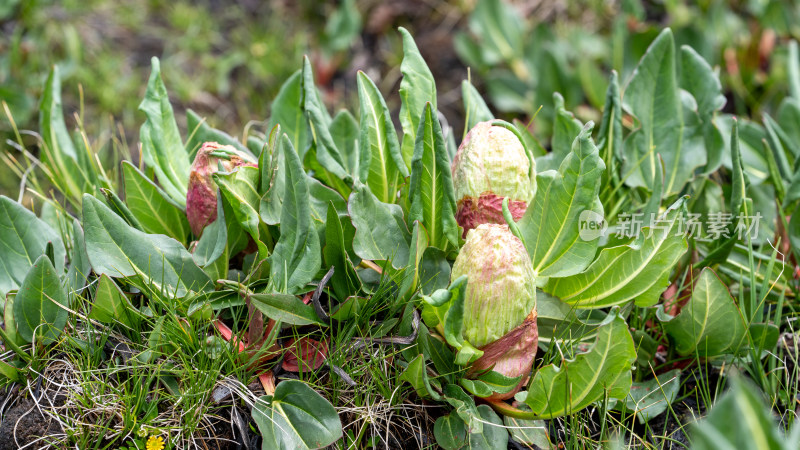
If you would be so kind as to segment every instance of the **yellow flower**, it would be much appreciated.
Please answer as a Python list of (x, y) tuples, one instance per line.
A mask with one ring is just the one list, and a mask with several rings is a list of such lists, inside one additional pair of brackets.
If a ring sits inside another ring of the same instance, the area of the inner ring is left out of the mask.
[(163, 438), (159, 436), (150, 436), (146, 442), (146, 450), (164, 450), (165, 446)]

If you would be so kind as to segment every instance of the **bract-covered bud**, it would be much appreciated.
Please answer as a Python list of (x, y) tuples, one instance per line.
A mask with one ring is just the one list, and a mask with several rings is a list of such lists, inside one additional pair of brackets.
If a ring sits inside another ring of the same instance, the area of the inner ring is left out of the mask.
[(507, 225), (491, 224), (481, 224), (468, 233), (466, 240), (455, 261), (451, 274), (453, 280), (465, 274), (468, 278), (464, 306), (464, 338), (471, 344), (484, 352), (483, 356), (472, 364), (470, 372), (475, 374), (491, 369), (508, 377), (523, 377), (516, 389), (509, 393), (495, 394), (491, 398), (510, 398), (520, 387), (531, 368), (537, 350), (538, 334), (536, 323), (536, 302), (535, 275), (530, 258), (522, 242), (511, 233)]
[(479, 123), (470, 130), (459, 147), (452, 164), (452, 172), (457, 208), (456, 218), (459, 225), (463, 227), (465, 237), (468, 231), (483, 223), (503, 224), (502, 203), (503, 198), (509, 197), (509, 208), (514, 220), (520, 220), (536, 190), (535, 161), (526, 151), (521, 141), (515, 133), (503, 126), (488, 121)]
[(243, 165), (257, 167), (256, 163), (252, 161), (250, 156), (229, 145), (224, 145), (214, 142), (205, 142), (196, 155), (191, 168), (186, 205), (186, 213), (191, 229), (195, 236), (199, 237), (205, 227), (216, 220), (217, 210), (217, 187), (211, 175), (221, 170), (227, 172)]

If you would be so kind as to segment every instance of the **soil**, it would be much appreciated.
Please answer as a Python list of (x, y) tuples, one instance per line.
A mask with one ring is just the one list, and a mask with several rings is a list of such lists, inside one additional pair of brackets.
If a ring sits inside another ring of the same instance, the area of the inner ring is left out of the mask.
[(41, 414), (34, 402), (30, 399), (23, 399), (4, 414), (0, 423), (0, 450), (14, 450), (37, 441), (42, 437), (46, 438), (63, 432), (60, 424), (49, 416)]

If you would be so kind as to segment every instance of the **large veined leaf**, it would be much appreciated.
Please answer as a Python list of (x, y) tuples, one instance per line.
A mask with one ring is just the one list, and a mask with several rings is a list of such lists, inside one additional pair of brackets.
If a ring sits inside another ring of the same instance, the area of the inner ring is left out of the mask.
[(283, 139), (286, 183), (293, 188), (286, 190), (286, 197), (283, 202), (280, 227), (280, 237), (270, 258), (270, 281), (273, 288), (282, 293), (293, 293), (311, 281), (319, 270), (321, 263), (320, 244), (319, 237), (311, 222), (308, 186), (302, 164), (287, 135), (283, 135), (278, 139)]
[(173, 201), (166, 196), (163, 191), (127, 160), (122, 163), (123, 168), (126, 203), (130, 210), (138, 220), (146, 232), (153, 234), (163, 234), (171, 237), (183, 243), (190, 232), (189, 224), (184, 211)]
[(56, 339), (61, 332), (67, 321), (67, 297), (62, 287), (59, 276), (47, 255), (41, 255), (34, 263), (22, 283), (13, 303), (13, 312), (18, 334), (27, 342), (39, 341), (46, 344)]
[(454, 190), (451, 174), (449, 158), (446, 152), (444, 140), (439, 122), (435, 117), (431, 104), (427, 103), (418, 130), (411, 166), (409, 222), (419, 221), (427, 230), (429, 244), (444, 251), (458, 247), (458, 226), (455, 219), (456, 205)]
[(464, 103), (465, 115), (465, 133), (467, 132), (479, 122), (493, 120), (494, 116), (477, 90), (468, 80), (462, 80), (462, 99)]
[(727, 353), (735, 353), (742, 344), (746, 328), (743, 316), (722, 280), (709, 268), (704, 268), (701, 273), (693, 289), (691, 298), (678, 315), (665, 323), (665, 329), (674, 342), (676, 351), (682, 355), (695, 354), (706, 357)]
[(62, 273), (66, 251), (60, 235), (32, 212), (7, 197), (0, 195), (0, 298), (4, 298), (8, 291), (18, 288), (22, 283), (34, 261), (45, 252), (48, 241), (53, 243), (55, 267), (57, 273)]
[(349, 199), (348, 206), (352, 222), (356, 229), (353, 244), (355, 252), (359, 257), (369, 260), (391, 260), (394, 268), (399, 269), (405, 266), (409, 256), (409, 246), (410, 234), (404, 220), (402, 210), (399, 205), (381, 203), (370, 191), (366, 186), (360, 186), (354, 190)]
[(632, 383), (631, 366), (636, 357), (635, 347), (626, 322), (620, 317), (616, 315), (598, 329), (596, 342), (587, 352), (576, 355), (574, 359), (564, 361), (560, 367), (549, 365), (538, 370), (529, 385), (527, 392), (518, 393), (516, 398), (526, 404), (538, 418), (544, 419), (558, 417), (576, 412), (605, 397), (623, 399), (627, 396)]
[(605, 166), (591, 138), (592, 125), (591, 121), (574, 140), (571, 153), (566, 156), (557, 172), (552, 170), (537, 174), (537, 193), (518, 225), (538, 276), (547, 277), (562, 277), (579, 273), (591, 263), (595, 255), (601, 230), (588, 228), (587, 223), (598, 224), (603, 222), (603, 209), (598, 194)]
[(435, 81), (431, 72), (421, 55), (412, 35), (404, 28), (400, 26), (399, 30), (402, 36), (404, 54), (400, 69), (403, 76), (400, 86), (399, 92), (401, 100), (400, 118), (403, 134), (401, 151), (406, 165), (410, 168), (416, 140), (416, 135), (426, 103), (430, 103), (433, 110), (437, 111), (437, 101)]
[(378, 89), (365, 73), (358, 72), (358, 88), (360, 104), (360, 135), (358, 141), (360, 149), (360, 179), (363, 183), (367, 184), (379, 200), (385, 203), (394, 203), (396, 199), (396, 194), (401, 178), (407, 177), (409, 173), (402, 156), (396, 132), (387, 106), (383, 97)]
[(253, 408), (253, 417), (262, 435), (262, 450), (287, 450), (314, 449), (328, 446), (342, 437), (342, 428), (340, 420), (333, 406), (318, 393), (302, 381), (294, 380), (285, 380), (278, 384), (273, 396), (262, 396)]
[(142, 147), (142, 155), (147, 166), (153, 169), (161, 186), (173, 200), (181, 206), (185, 206), (190, 167), (189, 156), (181, 140), (180, 134), (168, 96), (167, 91), (160, 74), (160, 64), (158, 58), (153, 57), (151, 61), (152, 69), (145, 96), (138, 108), (146, 114), (147, 119), (140, 129), (140, 139)]
[(83, 222), (87, 253), (95, 273), (106, 274), (112, 278), (125, 277), (140, 277), (143, 284), (166, 295), (182, 298), (191, 291), (200, 292), (213, 289), (213, 283), (203, 271), (194, 262), (190, 253), (178, 241), (163, 235), (146, 234), (127, 225), (123, 220), (97, 199), (85, 193), (83, 197)]
[(302, 161), (309, 146), (309, 127), (303, 111), (303, 86), (302, 69), (294, 73), (284, 82), (271, 106), (269, 129), (272, 129), (279, 124), (282, 131), (287, 134)]
[(316, 148), (316, 157), (323, 168), (346, 183), (351, 181), (352, 177), (345, 169), (345, 163), (331, 136), (329, 129), (331, 119), (319, 96), (315, 85), (310, 60), (305, 56), (302, 76), (303, 80), (303, 108), (307, 117), (312, 139)]
[(595, 260), (584, 272), (564, 278), (550, 279), (543, 290), (578, 308), (597, 308), (622, 304), (635, 299), (637, 306), (648, 306), (656, 303), (660, 295), (667, 287), (671, 270), (688, 247), (681, 220), (686, 198), (683, 197), (670, 206), (652, 227), (643, 227), (633, 243), (603, 249)]
[(626, 164), (624, 177), (629, 186), (651, 188), (658, 169), (658, 154), (664, 159), (665, 173), (664, 191), (668, 195), (679, 192), (692, 175), (695, 168), (706, 164), (706, 155), (703, 145), (702, 136), (691, 143), (686, 142), (692, 135), (693, 130), (685, 131), (684, 102), (696, 109), (696, 103), (690, 95), (681, 93), (678, 87), (675, 63), (675, 47), (672, 32), (667, 28), (655, 39), (635, 70), (623, 95), (623, 107), (637, 118), (639, 127), (625, 141)]

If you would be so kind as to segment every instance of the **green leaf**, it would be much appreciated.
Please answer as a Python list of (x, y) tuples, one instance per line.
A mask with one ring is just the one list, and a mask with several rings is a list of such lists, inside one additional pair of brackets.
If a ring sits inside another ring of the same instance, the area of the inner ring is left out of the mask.
[(551, 144), (551, 152), (544, 156), (536, 160), (537, 168), (538, 172), (544, 172), (550, 170), (557, 170), (570, 152), (574, 144), (575, 136), (579, 135), (585, 127), (581, 122), (574, 117), (574, 114), (565, 109), (564, 98), (558, 93), (554, 93), (553, 97), (555, 113), (555, 118), (553, 126), (553, 136)]
[[(681, 49), (681, 67), (680, 86), (691, 94), (696, 100), (696, 109), (692, 112), (698, 121), (696, 133), (702, 135), (707, 156), (707, 161), (703, 172), (708, 173), (716, 171), (722, 163), (724, 144), (720, 131), (714, 123), (715, 114), (725, 105), (726, 99), (722, 91), (722, 86), (718, 76), (706, 60), (690, 47), (683, 45)], [(687, 116), (686, 123), (691, 122)]]
[(501, 62), (511, 65), (518, 78), (525, 78), (525, 67), (518, 68), (514, 66), (522, 63), (520, 59), (524, 48), (525, 26), (520, 14), (512, 5), (500, 0), (484, 0), (476, 4), (475, 9), (469, 18), (470, 30), (474, 32), (482, 44), (482, 55), (488, 65), (494, 65)]
[(437, 111), (437, 101), (435, 81), (431, 72), (421, 55), (411, 34), (404, 28), (400, 26), (399, 30), (402, 36), (404, 54), (400, 69), (403, 76), (400, 86), (399, 92), (401, 100), (400, 119), (403, 132), (402, 145), (402, 153), (406, 166), (410, 168), (416, 140), (416, 135), (426, 103), (430, 103), (433, 111)]
[(360, 139), (359, 135), (360, 131), (358, 122), (349, 111), (343, 109), (336, 114), (330, 124), (329, 131), (335, 145), (341, 155), (344, 165), (345, 170), (354, 177), (359, 173), (359, 163), (361, 156), (359, 152)]
[(67, 297), (61, 285), (60, 279), (58, 274), (47, 256), (42, 255), (35, 262), (24, 279), (14, 300), (13, 309), (18, 334), (27, 342), (39, 341), (46, 345), (55, 340), (60, 335), (67, 321)]
[(324, 169), (348, 184), (352, 183), (352, 177), (345, 169), (345, 162), (334, 142), (329, 130), (331, 119), (320, 99), (315, 85), (310, 60), (305, 56), (303, 70), (303, 108), (308, 120), (312, 139), (316, 148), (316, 158)]
[(73, 219), (73, 226), (72, 237), (73, 243), (70, 260), (70, 264), (67, 275), (68, 286), (74, 291), (78, 291), (85, 287), (92, 269), (86, 251), (83, 229), (77, 219)]
[(403, 159), (394, 125), (391, 120), (390, 112), (383, 97), (378, 89), (365, 73), (358, 71), (358, 89), (360, 104), (360, 134), (358, 140), (360, 151), (360, 170), (359, 177), (361, 181), (368, 185), (379, 200), (385, 203), (395, 203), (399, 183), (410, 174)]
[(635, 70), (623, 96), (623, 107), (638, 119), (639, 127), (625, 141), (626, 164), (625, 168), (626, 182), (631, 187), (651, 187), (658, 168), (658, 154), (663, 158), (665, 166), (665, 191), (668, 196), (679, 192), (692, 175), (695, 168), (706, 165), (706, 157), (702, 140), (686, 145), (693, 130), (685, 130), (683, 99), (696, 107), (692, 96), (681, 96), (677, 82), (675, 62), (675, 47), (671, 30), (667, 28), (655, 39)]
[(94, 296), (92, 309), (88, 317), (103, 323), (110, 324), (120, 323), (127, 327), (132, 329), (137, 325), (139, 314), (125, 295), (111, 278), (103, 273), (98, 280)]
[(479, 122), (494, 120), (494, 116), (477, 90), (468, 80), (463, 80), (461, 85), (462, 91), (462, 100), (464, 104), (465, 116), (465, 134)]
[(790, 92), (792, 98), (797, 101), (800, 101), (800, 55), (798, 55), (798, 44), (796, 40), (791, 40), (789, 43), (788, 68)]
[(185, 207), (190, 168), (189, 156), (182, 142), (167, 92), (160, 73), (160, 64), (158, 58), (153, 57), (151, 61), (152, 69), (145, 96), (138, 108), (146, 114), (147, 119), (140, 129), (140, 139), (142, 147), (142, 155), (147, 166), (153, 169), (161, 186), (174, 201), (183, 207)]
[(409, 222), (419, 221), (427, 230), (429, 244), (446, 252), (449, 248), (458, 248), (459, 229), (455, 219), (456, 203), (449, 158), (446, 152), (444, 140), (439, 122), (435, 117), (430, 103), (427, 103), (420, 124), (411, 165), (411, 176), (409, 193), (410, 199)]
[(44, 143), (44, 148), (42, 152), (42, 160), (53, 173), (52, 181), (66, 194), (78, 198), (82, 192), (91, 190), (91, 186), (96, 183), (96, 176), (91, 165), (85, 164), (89, 156), (77, 151), (64, 121), (61, 96), (61, 86), (60, 75), (58, 66), (53, 66), (45, 84), (40, 105), (39, 127)]
[(254, 294), (250, 295), (251, 303), (267, 316), (275, 320), (283, 322), (287, 324), (296, 325), (320, 324), (319, 319), (313, 307), (304, 303), (301, 299), (293, 295), (277, 293), (269, 294)]
[(631, 374), (631, 365), (636, 357), (635, 347), (626, 323), (621, 317), (615, 316), (597, 330), (597, 341), (588, 351), (579, 354), (572, 360), (564, 360), (561, 366), (549, 365), (542, 368), (535, 373), (526, 393), (518, 393), (516, 397), (519, 401), (524, 401), (540, 419), (554, 418), (574, 413), (605, 397), (621, 399), (627, 396), (632, 383)]
[(309, 146), (310, 130), (303, 109), (303, 71), (299, 70), (294, 73), (284, 82), (271, 106), (269, 129), (274, 129), (275, 126), (280, 125), (281, 130), (288, 135), (301, 160), (304, 158)]
[(615, 180), (615, 187), (619, 176), (618, 167), (623, 163), (623, 135), (622, 118), (621, 97), (617, 71), (612, 71), (607, 92), (603, 115), (597, 137), (598, 144), (598, 148), (601, 149), (602, 157), (608, 170), (607, 173), (609, 179)]
[(321, 448), (332, 444), (342, 437), (342, 428), (340, 420), (333, 406), (323, 397), (305, 383), (295, 380), (284, 380), (278, 384), (273, 396), (262, 396), (254, 405), (252, 415), (262, 435), (262, 450), (284, 449), (288, 450)]
[(438, 445), (446, 450), (461, 450), (467, 443), (467, 430), (464, 421), (457, 415), (452, 413), (447, 415), (439, 417), (436, 421), (434, 427), (434, 436)]
[(577, 274), (587, 267), (594, 258), (600, 235), (600, 229), (595, 230), (582, 228), (590, 219), (596, 222), (603, 222), (603, 208), (598, 195), (605, 166), (591, 138), (592, 125), (590, 121), (572, 143), (572, 152), (565, 157), (558, 171), (546, 171), (537, 174), (537, 193), (518, 224), (537, 275), (545, 277), (562, 277)]
[(706, 418), (696, 423), (692, 429), (692, 448), (698, 450), (739, 449), (796, 449), (797, 441), (783, 440), (783, 432), (774, 422), (772, 411), (759, 396), (760, 389), (743, 379), (736, 378), (731, 389), (722, 396), (715, 404)]
[(488, 405), (478, 405), (477, 410), (480, 418), (483, 422), (483, 428), (482, 432), (471, 432), (468, 438), (468, 447), (473, 450), (485, 450), (504, 449), (508, 447), (509, 434), (499, 416)]
[(548, 435), (548, 428), (545, 422), (541, 420), (532, 420), (520, 419), (507, 416), (503, 416), (503, 420), (505, 425), (508, 429), (511, 436), (515, 441), (532, 446), (534, 448), (549, 449), (553, 447)]
[(343, 0), (330, 16), (325, 25), (324, 34), (324, 38), (322, 42), (323, 47), (328, 51), (333, 52), (340, 52), (348, 49), (356, 38), (360, 35), (362, 28), (362, 18), (355, 0)]
[[(194, 261), (201, 267), (205, 267), (210, 265), (219, 259), (225, 252), (228, 242), (228, 228), (222, 198), (218, 196), (217, 201), (217, 215), (215, 221), (206, 226), (192, 254)], [(227, 266), (227, 257), (225, 265)]]
[(178, 241), (163, 235), (146, 234), (129, 226), (118, 216), (94, 197), (85, 194), (83, 198), (83, 221), (87, 254), (95, 272), (115, 278), (139, 276), (144, 284), (161, 291), (162, 294), (182, 298), (191, 291), (200, 292), (213, 289), (213, 283), (208, 277), (194, 262), (190, 253)]
[(352, 222), (356, 229), (353, 244), (355, 252), (359, 257), (369, 260), (391, 260), (392, 266), (398, 269), (402, 268), (408, 260), (410, 236), (400, 206), (380, 202), (365, 185), (356, 188), (349, 198), (348, 208)]
[(259, 212), (261, 198), (258, 191), (259, 168), (249, 166), (241, 166), (230, 172), (215, 172), (213, 177), (221, 193), (233, 208), (234, 217), (246, 232), (252, 237), (255, 242), (259, 242), (260, 234), (259, 226), (261, 222)]
[[(747, 189), (748, 181), (743, 168), (740, 146), (738, 121), (734, 119), (730, 141), (730, 147), (732, 163), (731, 185), (730, 192), (729, 211), (735, 216), (741, 214), (747, 198)], [(717, 241), (709, 254), (699, 265), (700, 267), (726, 261), (736, 243), (737, 238), (736, 227), (736, 220), (732, 220), (728, 227), (729, 238), (725, 240)], [(750, 215), (751, 211), (744, 215)]]
[(408, 365), (408, 367), (402, 372), (398, 378), (398, 382), (406, 381), (414, 388), (419, 396), (423, 398), (432, 398), (439, 401), (441, 397), (432, 387), (427, 372), (425, 358), (423, 354), (418, 354)]
[(293, 293), (311, 281), (319, 270), (321, 261), (319, 237), (311, 222), (308, 187), (305, 173), (298, 155), (291, 146), (288, 136), (282, 135), (285, 159), (285, 173), (287, 186), (294, 186), (286, 191), (286, 196), (283, 202), (280, 227), (280, 237), (270, 258), (270, 282), (273, 288), (282, 293)]
[(657, 225), (642, 228), (633, 243), (603, 249), (595, 260), (584, 272), (564, 278), (550, 279), (543, 290), (578, 308), (598, 308), (622, 304), (635, 299), (638, 306), (648, 306), (656, 303), (660, 295), (667, 287), (671, 270), (688, 247), (684, 231), (680, 228), (682, 211), (686, 200), (685, 196), (674, 203), (657, 221)]
[(680, 390), (680, 369), (676, 369), (664, 373), (649, 380), (641, 382), (634, 382), (631, 387), (629, 395), (625, 398), (623, 402), (618, 403), (618, 408), (635, 412), (638, 422), (643, 424), (654, 418), (664, 412), (675, 400)]
[(66, 251), (60, 235), (33, 213), (18, 203), (0, 194), (0, 298), (4, 298), (8, 292), (19, 287), (28, 273), (35, 260), (44, 253), (48, 242), (53, 242), (56, 273), (62, 274)]
[(186, 113), (187, 127), (190, 136), (186, 144), (186, 149), (192, 159), (204, 142), (216, 142), (225, 145), (229, 145), (234, 147), (245, 154), (252, 154), (248, 148), (236, 139), (223, 131), (213, 128), (201, 117), (191, 109), (187, 109)]
[(483, 421), (474, 400), (470, 395), (466, 394), (460, 386), (453, 384), (447, 384), (444, 389), (444, 400), (456, 409), (454, 411), (465, 423), (469, 433), (479, 433), (483, 432)]
[(286, 187), (284, 166), (285, 162), (282, 134), (282, 127), (276, 126), (270, 135), (268, 146), (269, 152), (263, 151), (259, 158), (259, 168), (261, 172), (261, 192), (264, 192), (260, 202), (259, 210), (262, 220), (269, 225), (276, 225), (280, 223), (280, 217), (282, 210), (282, 203), (285, 196)]
[(665, 329), (674, 342), (676, 351), (682, 355), (696, 354), (705, 357), (738, 351), (745, 334), (744, 318), (725, 285), (710, 268), (704, 268), (693, 289), (691, 298), (675, 318), (664, 323)]
[(347, 254), (345, 243), (344, 232), (341, 220), (332, 204), (328, 207), (325, 234), (326, 232), (326, 244), (323, 250), (324, 262), (326, 267), (334, 267), (334, 273), (330, 282), (334, 292), (339, 299), (345, 299), (357, 293), (360, 287), (360, 281), (354, 267)]
[(162, 234), (172, 237), (180, 242), (184, 242), (190, 231), (189, 225), (184, 210), (173, 201), (157, 186), (133, 165), (127, 161), (123, 161), (122, 165), (123, 169), (126, 202), (130, 210), (143, 227), (145, 232), (153, 234)]

